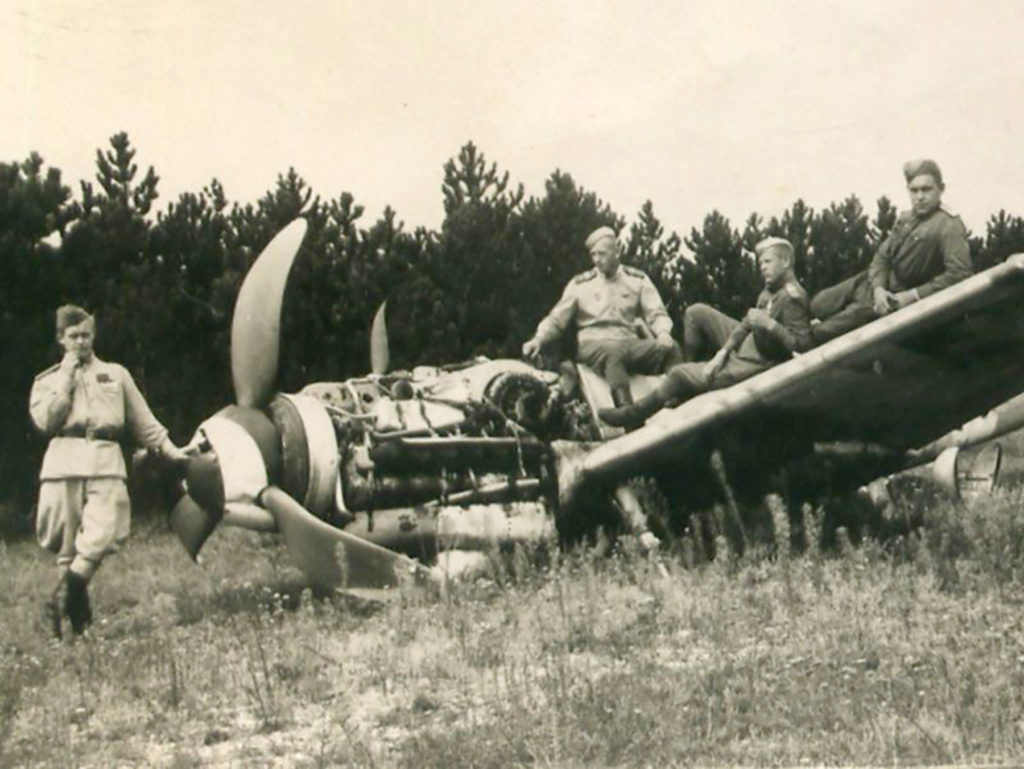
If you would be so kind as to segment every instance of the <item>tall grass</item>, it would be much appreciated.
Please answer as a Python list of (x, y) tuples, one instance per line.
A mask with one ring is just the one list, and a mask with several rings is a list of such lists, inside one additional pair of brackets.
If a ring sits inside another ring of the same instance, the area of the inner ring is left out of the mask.
[[(927, 527), (890, 540), (850, 546), (840, 533), (836, 553), (811, 546), (799, 557), (782, 547), (704, 560), (700, 531), (691, 532), (657, 559), (626, 550), (608, 557), (589, 551), (552, 554), (542, 562), (525, 554), (493, 557), (487, 575), (433, 592), (401, 592), (385, 598), (311, 596), (272, 538), (219, 530), (197, 568), (158, 527), (148, 526), (97, 576), (93, 593), (98, 623), (85, 639), (64, 645), (47, 641), (37, 613), (53, 579), (47, 558), (27, 544), (0, 549), (0, 573), (9, 589), (0, 597), (0, 758), (12, 765), (59, 766), (463, 766), (610, 766), (983, 763), (1024, 761), (1024, 531), (1019, 494), (991, 499), (971, 511), (950, 505), (929, 511)], [(786, 511), (771, 510), (781, 537)], [(822, 524), (813, 518), (802, 523), (807, 532)]]

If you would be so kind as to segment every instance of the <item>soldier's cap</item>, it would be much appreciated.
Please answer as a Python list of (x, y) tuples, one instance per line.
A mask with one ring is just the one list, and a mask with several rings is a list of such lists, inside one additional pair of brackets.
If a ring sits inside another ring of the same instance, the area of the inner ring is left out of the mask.
[(903, 167), (904, 176), (908, 184), (915, 178), (920, 175), (925, 174), (931, 175), (939, 186), (943, 185), (942, 173), (938, 165), (934, 160), (928, 159), (914, 159), (906, 162)]
[(617, 236), (614, 230), (608, 226), (602, 226), (591, 232), (586, 239), (585, 244), (588, 251), (593, 249), (600, 241), (606, 238), (611, 238), (617, 242)]
[(759, 258), (768, 250), (774, 248), (780, 248), (785, 250), (788, 258), (792, 259), (794, 255), (794, 250), (792, 244), (786, 239), (779, 237), (768, 237), (758, 242), (755, 246), (755, 253)]
[(58, 308), (56, 312), (56, 330), (58, 335), (62, 334), (67, 328), (73, 327), (89, 320), (94, 320), (93, 316), (85, 310), (79, 306), (71, 304), (67, 304)]

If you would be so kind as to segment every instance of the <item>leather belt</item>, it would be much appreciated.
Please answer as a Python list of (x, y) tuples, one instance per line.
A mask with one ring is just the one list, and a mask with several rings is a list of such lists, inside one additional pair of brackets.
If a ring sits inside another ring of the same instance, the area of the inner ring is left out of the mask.
[(108, 427), (102, 427), (98, 428), (90, 427), (77, 426), (61, 430), (58, 434), (59, 437), (69, 437), (84, 438), (88, 440), (97, 440), (116, 441), (120, 440), (121, 434), (121, 430)]

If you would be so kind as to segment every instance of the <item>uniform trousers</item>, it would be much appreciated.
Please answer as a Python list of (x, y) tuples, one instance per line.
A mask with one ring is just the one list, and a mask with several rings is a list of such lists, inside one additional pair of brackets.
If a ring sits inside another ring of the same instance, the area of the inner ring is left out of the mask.
[(593, 369), (605, 379), (613, 391), (623, 387), (629, 387), (629, 374), (655, 374), (660, 373), (670, 366), (674, 366), (683, 360), (682, 352), (677, 343), (667, 349), (660, 346), (652, 339), (631, 339), (581, 340), (578, 345), (577, 360)]
[[(773, 361), (740, 357), (733, 351), (719, 371), (709, 379), (704, 372), (707, 362), (699, 361), (682, 363), (669, 369), (666, 378), (657, 388), (663, 402), (686, 400), (708, 390), (724, 388), (753, 376), (775, 365)], [(684, 315), (684, 344), (688, 357), (696, 357), (701, 351), (720, 350), (741, 322), (705, 304), (696, 304), (688, 308)]]
[(129, 534), (130, 522), (130, 504), (125, 480), (118, 477), (84, 478), (41, 480), (37, 513), (36, 530), (37, 538), (41, 546), (57, 554), (57, 564), (60, 569), (70, 569), (87, 580), (95, 573), (105, 555), (117, 551)]
[(878, 316), (874, 309), (873, 294), (867, 274), (863, 272), (833, 286), (824, 289), (811, 300), (810, 307), (812, 316), (822, 322), (812, 325), (812, 338), (816, 344), (821, 344), (845, 333), (875, 320)]
[(687, 359), (692, 361), (701, 358), (710, 358), (725, 344), (740, 322), (706, 304), (698, 303), (686, 308), (683, 319), (683, 348)]

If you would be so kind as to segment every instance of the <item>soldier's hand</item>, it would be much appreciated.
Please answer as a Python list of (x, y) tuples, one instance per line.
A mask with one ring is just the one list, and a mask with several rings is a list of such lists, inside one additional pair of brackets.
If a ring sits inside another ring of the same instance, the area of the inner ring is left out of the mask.
[(873, 307), (877, 315), (885, 315), (892, 311), (895, 300), (894, 295), (883, 287), (875, 287), (873, 294)]
[(746, 318), (747, 322), (754, 328), (769, 329), (774, 322), (766, 310), (757, 308), (753, 308), (748, 311)]
[(666, 351), (671, 349), (675, 346), (675, 342), (670, 334), (660, 334), (655, 339), (656, 344), (659, 349)]
[(74, 372), (83, 364), (77, 354), (69, 351), (65, 353), (61, 361), (60, 366), (60, 371), (70, 377), (73, 376)]
[(640, 317), (633, 320), (633, 328), (638, 338), (648, 340), (653, 339), (657, 340), (656, 336), (655, 336), (645, 322)]
[(536, 338), (532, 338), (522, 345), (522, 356), (528, 360), (533, 360), (537, 358), (540, 352), (540, 343)]
[(703, 375), (708, 379), (713, 378), (722, 368), (725, 364), (728, 354), (725, 350), (719, 350), (711, 360), (703, 368)]
[(188, 451), (177, 446), (168, 439), (161, 445), (160, 450), (161, 455), (171, 462), (178, 463), (185, 463), (189, 461), (190, 456)]
[(909, 305), (917, 300), (918, 296), (915, 290), (907, 290), (891, 295), (892, 301), (896, 305), (896, 309), (900, 309)]

